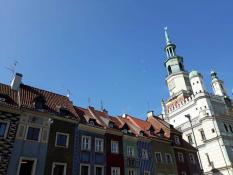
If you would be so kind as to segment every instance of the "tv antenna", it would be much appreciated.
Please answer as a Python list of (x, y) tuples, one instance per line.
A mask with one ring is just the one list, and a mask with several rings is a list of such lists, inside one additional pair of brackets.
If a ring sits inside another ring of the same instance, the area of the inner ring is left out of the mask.
[(19, 62), (18, 62), (16, 59), (12, 65), (9, 65), (4, 67), (12, 73), (12, 75), (10, 76), (12, 76), (11, 80), (12, 80), (16, 72), (16, 67)]
[(88, 105), (91, 106), (91, 99), (92, 98), (88, 97)]
[(102, 99), (100, 103), (101, 103), (101, 109), (103, 112), (104, 108), (104, 105)]

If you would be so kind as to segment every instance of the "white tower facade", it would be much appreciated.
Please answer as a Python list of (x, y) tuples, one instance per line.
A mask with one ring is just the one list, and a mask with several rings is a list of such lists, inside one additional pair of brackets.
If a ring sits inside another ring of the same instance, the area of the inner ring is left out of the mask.
[(215, 95), (221, 96), (225, 96), (227, 95), (225, 90), (223, 81), (218, 79), (217, 74), (216, 72), (212, 71), (211, 70), (212, 85), (213, 90)]
[(211, 72), (212, 84), (214, 94), (209, 93), (206, 89), (204, 84), (203, 77), (200, 72), (194, 71), (188, 72), (184, 70), (183, 58), (175, 55), (177, 54), (171, 50), (175, 48), (168, 38), (166, 41), (168, 41), (165, 49), (168, 57), (165, 63), (166, 68), (168, 72), (168, 75), (166, 79), (170, 96), (168, 100), (164, 102), (165, 106), (163, 110), (164, 119), (179, 130), (183, 132), (183, 138), (188, 142), (198, 149), (200, 164), (203, 169), (203, 173), (206, 175), (233, 175), (233, 115), (227, 111), (233, 111), (232, 100), (227, 97), (228, 103), (226, 103), (226, 97), (227, 95), (223, 85), (223, 81), (219, 80), (215, 72)]
[(165, 48), (166, 56), (167, 56), (166, 60), (164, 64), (167, 70), (167, 76), (166, 80), (169, 90), (170, 96), (173, 96), (183, 92), (190, 92), (191, 88), (190, 82), (189, 81), (188, 72), (186, 71), (185, 70), (183, 63), (183, 59), (182, 57), (177, 55), (176, 52), (176, 45), (171, 42), (167, 31), (167, 28), (165, 28), (166, 47)]

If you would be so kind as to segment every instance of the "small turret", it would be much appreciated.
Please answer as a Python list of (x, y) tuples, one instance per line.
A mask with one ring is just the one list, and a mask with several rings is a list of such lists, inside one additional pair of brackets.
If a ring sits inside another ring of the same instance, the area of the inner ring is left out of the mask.
[(227, 96), (226, 90), (225, 90), (224, 86), (224, 82), (223, 81), (218, 79), (217, 73), (215, 71), (211, 71), (211, 76), (212, 82), (211, 80), (213, 90), (215, 95), (222, 96)]
[(192, 88), (193, 93), (194, 95), (198, 93), (204, 92), (206, 91), (203, 81), (203, 77), (200, 72), (193, 70), (195, 71), (190, 72), (189, 77)]

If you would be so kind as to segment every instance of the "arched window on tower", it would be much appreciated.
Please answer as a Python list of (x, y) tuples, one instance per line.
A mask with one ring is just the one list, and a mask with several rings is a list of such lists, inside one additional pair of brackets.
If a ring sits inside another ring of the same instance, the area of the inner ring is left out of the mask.
[(179, 63), (180, 70), (183, 71), (184, 71), (184, 68), (182, 63)]
[(169, 75), (173, 73), (172, 72), (171, 66), (168, 66), (168, 71)]

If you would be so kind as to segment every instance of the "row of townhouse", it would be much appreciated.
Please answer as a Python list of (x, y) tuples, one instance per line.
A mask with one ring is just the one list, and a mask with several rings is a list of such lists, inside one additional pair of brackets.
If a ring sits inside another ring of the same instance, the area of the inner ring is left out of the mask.
[(101, 111), (97, 110), (92, 107), (84, 108), (76, 106), (70, 101), (68, 97), (44, 90), (32, 87), (21, 83), (22, 75), (17, 72), (10, 86), (0, 83), (0, 175), (76, 175), (197, 175), (202, 174), (197, 155), (197, 150), (182, 139), (182, 133), (178, 131), (159, 117), (154, 116), (153, 112), (147, 112), (147, 120), (142, 120), (126, 114), (119, 116), (110, 116), (106, 110)]

